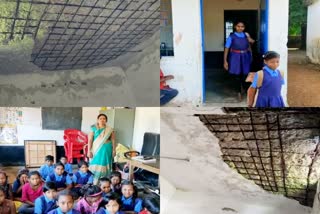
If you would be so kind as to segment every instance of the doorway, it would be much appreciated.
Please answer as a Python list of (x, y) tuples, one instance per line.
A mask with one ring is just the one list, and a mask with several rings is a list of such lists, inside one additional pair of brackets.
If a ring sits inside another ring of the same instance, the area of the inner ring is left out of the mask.
[[(215, 35), (222, 35), (215, 40), (205, 37), (213, 33), (207, 32), (209, 23), (206, 19), (208, 17), (207, 13), (204, 17), (203, 23), (204, 35), (204, 53), (203, 73), (204, 71), (203, 80), (203, 103), (207, 104), (216, 103), (222, 104), (227, 103), (240, 105), (246, 105), (244, 98), (242, 102), (238, 100), (238, 93), (235, 81), (229, 74), (228, 72), (223, 69), (223, 63), (224, 45), (228, 37), (233, 31), (233, 23), (238, 20), (240, 20), (244, 22), (246, 26), (245, 32), (248, 32), (256, 42), (252, 45), (253, 59), (251, 67), (251, 71), (258, 71), (263, 67), (262, 55), (267, 49), (267, 29), (268, 0), (262, 0), (257, 2), (253, 9), (240, 9), (235, 10), (222, 6), (221, 11), (223, 18), (218, 24), (217, 21), (212, 21), (215, 26)], [(210, 42), (216, 44), (211, 45)]]

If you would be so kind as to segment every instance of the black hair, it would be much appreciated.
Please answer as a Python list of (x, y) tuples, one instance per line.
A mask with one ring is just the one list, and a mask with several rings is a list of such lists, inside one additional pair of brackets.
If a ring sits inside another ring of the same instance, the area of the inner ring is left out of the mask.
[(110, 201), (114, 200), (115, 201), (119, 204), (119, 211), (120, 211), (122, 206), (122, 202), (121, 197), (115, 194), (109, 196), (108, 197), (103, 199), (101, 203), (100, 202), (99, 207), (105, 207), (109, 202)]
[(112, 179), (114, 177), (119, 177), (120, 179), (120, 183), (122, 179), (121, 173), (117, 171), (112, 171), (110, 175), (110, 179)]
[(54, 168), (59, 167), (57, 166), (62, 166), (64, 170), (64, 164), (60, 162), (59, 162), (55, 164)]
[(101, 116), (104, 116), (108, 122), (108, 118), (107, 115), (103, 114), (99, 114), (97, 117), (98, 120)]
[(153, 214), (159, 214), (160, 212), (160, 197), (154, 194), (150, 195), (149, 195), (144, 198), (142, 204), (143, 208), (145, 208), (150, 212)]
[(46, 156), (45, 157), (45, 161), (50, 161), (54, 162), (54, 157), (52, 155), (48, 155)]
[(133, 182), (128, 180), (123, 180), (121, 184), (121, 190), (122, 192), (122, 188), (126, 185), (131, 185), (133, 187), (133, 191), (134, 191), (132, 196), (133, 196), (134, 199), (137, 198), (137, 189)]
[(44, 193), (50, 190), (54, 190), (57, 191), (57, 188), (55, 182), (49, 181), (48, 182), (44, 182), (46, 183), (42, 186), (44, 187), (42, 188)]
[(108, 182), (111, 183), (111, 180), (109, 178), (105, 177), (101, 177), (99, 180), (100, 183), (104, 182)]
[(60, 192), (59, 191), (57, 198), (58, 201), (60, 197), (63, 196), (69, 196), (73, 199), (71, 200), (74, 200), (73, 196), (70, 190), (64, 190)]
[(80, 168), (84, 165), (86, 165), (88, 168), (89, 166), (88, 162), (84, 161), (80, 161), (78, 164), (79, 169)]
[(96, 185), (91, 184), (87, 184), (83, 186), (82, 187), (79, 192), (80, 192), (81, 196), (83, 196), (88, 197), (88, 196), (96, 194), (102, 192), (100, 187)]
[(30, 173), (29, 171), (28, 178), (29, 178), (34, 175), (36, 175), (40, 177), (41, 179), (41, 176), (39, 172), (37, 171), (31, 171)]
[(25, 174), (26, 175), (28, 176), (29, 172), (29, 170), (25, 168), (24, 169), (20, 169), (18, 172), (18, 174), (16, 178), (18, 181), (20, 179), (21, 175)]
[(1, 186), (0, 187), (0, 191), (2, 191), (6, 196), (6, 191), (5, 187)]
[(234, 21), (233, 24), (234, 27), (240, 23), (241, 23), (245, 26), (246, 26), (245, 22), (241, 20), (236, 20), (238, 21)]
[(263, 59), (265, 60), (269, 60), (275, 58), (280, 58), (280, 54), (274, 51), (268, 51), (263, 55)]

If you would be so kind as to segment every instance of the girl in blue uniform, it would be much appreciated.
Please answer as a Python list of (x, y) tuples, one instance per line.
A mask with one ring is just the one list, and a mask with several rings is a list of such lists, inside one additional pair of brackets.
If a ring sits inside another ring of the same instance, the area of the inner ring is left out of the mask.
[(56, 204), (56, 196), (57, 190), (56, 186), (54, 182), (46, 182), (43, 187), (43, 195), (39, 197), (35, 200), (35, 207), (34, 214), (45, 214), (54, 209), (57, 207)]
[(284, 82), (283, 74), (277, 69), (279, 66), (280, 55), (276, 52), (272, 51), (268, 51), (263, 57), (265, 65), (262, 71), (258, 71), (255, 75), (253, 82), (248, 91), (248, 107), (276, 107), (281, 108), (285, 106), (281, 93), (282, 86)]
[(64, 165), (60, 162), (56, 164), (55, 165), (54, 173), (51, 174), (47, 176), (46, 182), (50, 181), (55, 182), (58, 191), (60, 191), (66, 189), (71, 189), (72, 187), (72, 181), (68, 174), (67, 173), (64, 169)]
[(98, 210), (96, 214), (125, 214), (121, 209), (122, 202), (120, 197), (115, 196), (111, 196), (109, 197), (104, 199), (104, 200), (101, 204), (101, 208)]
[(141, 199), (137, 197), (137, 193), (136, 189), (134, 185), (131, 181), (124, 180), (122, 183), (121, 187), (122, 195), (121, 199), (122, 201), (122, 211), (123, 211), (127, 214), (132, 214), (139, 213), (142, 209), (142, 201)]
[(230, 74), (235, 76), (237, 83), (238, 96), (240, 101), (242, 100), (242, 93), (247, 89), (245, 81), (246, 77), (250, 71), (252, 56), (251, 50), (250, 43), (254, 43), (249, 34), (244, 32), (245, 26), (243, 22), (238, 21), (234, 23), (235, 32), (231, 33), (227, 40), (225, 45), (224, 58), (224, 68), (229, 71)]

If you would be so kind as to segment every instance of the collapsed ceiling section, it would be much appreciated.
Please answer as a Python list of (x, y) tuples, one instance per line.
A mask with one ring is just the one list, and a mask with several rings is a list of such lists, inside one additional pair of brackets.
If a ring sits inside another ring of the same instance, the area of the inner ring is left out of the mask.
[(219, 143), (222, 153), (222, 158), (228, 165), (246, 178), (251, 180), (264, 189), (268, 191), (298, 200), (302, 205), (312, 206), (316, 190), (316, 184), (320, 176), (320, 146), (319, 142), (320, 128), (320, 109), (299, 109), (273, 110), (253, 110), (238, 108), (228, 108), (226, 115), (199, 115), (200, 119), (215, 136), (219, 139)]
[(13, 0), (0, 3), (0, 44), (7, 44), (10, 42), (23, 39), (28, 36), (32, 37), (35, 42), (35, 46), (32, 52), (31, 61), (44, 70), (62, 70), (77, 68), (87, 68), (102, 64), (129, 52), (134, 52), (141, 51), (136, 47), (157, 32), (160, 26), (160, 0)]

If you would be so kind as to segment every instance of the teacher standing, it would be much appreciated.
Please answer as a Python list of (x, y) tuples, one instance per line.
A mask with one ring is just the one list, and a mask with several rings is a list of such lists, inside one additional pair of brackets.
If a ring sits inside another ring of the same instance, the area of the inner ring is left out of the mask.
[(91, 125), (91, 131), (88, 137), (88, 153), (87, 155), (90, 159), (90, 163), (89, 167), (90, 171), (94, 174), (94, 184), (98, 184), (99, 178), (104, 177), (109, 175), (112, 170), (113, 159), (116, 153), (115, 136), (114, 131), (112, 127), (108, 126), (107, 122), (108, 118), (105, 114), (99, 114), (97, 118), (97, 124)]

